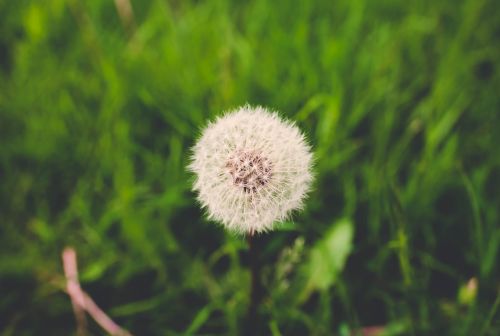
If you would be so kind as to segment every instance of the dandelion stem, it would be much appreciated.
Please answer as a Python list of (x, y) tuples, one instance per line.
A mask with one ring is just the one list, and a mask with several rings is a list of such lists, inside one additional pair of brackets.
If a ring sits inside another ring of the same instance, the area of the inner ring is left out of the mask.
[(249, 335), (255, 335), (258, 331), (259, 327), (258, 314), (258, 309), (262, 296), (262, 286), (260, 282), (260, 265), (256, 246), (255, 245), (255, 237), (252, 231), (247, 237), (247, 241), (249, 246), (249, 262), (251, 274), (251, 282), (250, 303), (248, 313), (247, 327), (247, 331)]

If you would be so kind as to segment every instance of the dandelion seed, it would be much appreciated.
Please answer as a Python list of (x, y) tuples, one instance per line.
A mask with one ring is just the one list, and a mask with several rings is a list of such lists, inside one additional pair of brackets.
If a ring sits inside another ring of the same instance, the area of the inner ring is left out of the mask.
[(208, 217), (221, 223), (229, 230), (239, 233), (250, 234), (271, 230), (275, 224), (288, 218), (293, 210), (301, 208), (305, 197), (310, 188), (312, 180), (311, 168), (312, 164), (312, 155), (303, 135), (293, 123), (281, 119), (277, 114), (262, 107), (253, 107), (246, 105), (224, 115), (208, 125), (193, 149), (193, 154), (189, 169), (197, 176), (193, 188), (198, 193), (198, 200), (207, 211)]

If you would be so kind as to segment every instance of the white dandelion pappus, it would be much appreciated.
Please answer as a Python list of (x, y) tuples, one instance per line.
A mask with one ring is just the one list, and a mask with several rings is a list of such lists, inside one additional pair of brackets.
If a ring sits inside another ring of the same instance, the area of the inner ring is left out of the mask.
[(207, 211), (209, 218), (220, 222), (229, 230), (237, 233), (250, 234), (271, 230), (277, 222), (285, 220), (293, 210), (301, 208), (305, 197), (310, 188), (312, 180), (312, 155), (309, 146), (300, 130), (291, 122), (282, 120), (277, 113), (271, 112), (262, 107), (253, 107), (246, 105), (223, 115), (207, 126), (193, 149), (192, 160), (188, 168), (197, 176), (192, 189), (197, 192), (200, 203)]

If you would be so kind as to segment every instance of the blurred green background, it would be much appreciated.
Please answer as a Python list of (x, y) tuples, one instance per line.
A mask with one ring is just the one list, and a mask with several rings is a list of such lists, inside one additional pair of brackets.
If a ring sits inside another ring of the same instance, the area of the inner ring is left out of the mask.
[[(500, 4), (495, 0), (441, 1), (350, 0), (322, 1), (174, 1), (84, 0), (0, 1), (0, 335), (70, 335), (76, 333), (70, 298), (62, 291), (63, 277), (60, 254), (65, 245), (77, 249), (82, 286), (113, 319), (136, 335), (236, 335), (244, 332), (250, 282), (246, 242), (205, 219), (190, 189), (192, 178), (186, 170), (190, 149), (208, 119), (245, 103), (265, 105), (296, 121), (314, 146), (316, 182), (305, 209), (277, 231), (258, 237), (265, 294), (256, 323), (260, 335), (351, 335), (368, 326), (382, 326), (385, 335), (500, 335), (500, 268)], [(95, 323), (88, 324), (91, 336), (104, 334)]]

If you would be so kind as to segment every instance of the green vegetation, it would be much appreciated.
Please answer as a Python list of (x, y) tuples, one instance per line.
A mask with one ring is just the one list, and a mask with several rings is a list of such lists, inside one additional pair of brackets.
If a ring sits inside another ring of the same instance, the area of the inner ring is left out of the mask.
[[(186, 170), (190, 149), (205, 122), (223, 111), (245, 103), (265, 105), (296, 121), (314, 146), (316, 182), (305, 209), (277, 231), (257, 238), (265, 293), (256, 323), (261, 335), (347, 335), (366, 326), (384, 326), (385, 335), (500, 335), (500, 5), (494, 0), (440, 1), (346, 0), (298, 1), (132, 1), (133, 16), (119, 15), (115, 4), (128, 1), (85, 1), (81, 0), (15, 1), (2, 0), (0, 10), (0, 335), (70, 335), (77, 330), (69, 298), (63, 291), (61, 252), (66, 245), (78, 250), (81, 285), (112, 318), (136, 335), (236, 335), (244, 332), (249, 301), (250, 277), (245, 239), (232, 236), (205, 219), (190, 189), (192, 178)], [(88, 326), (92, 336), (103, 333), (92, 321)]]

